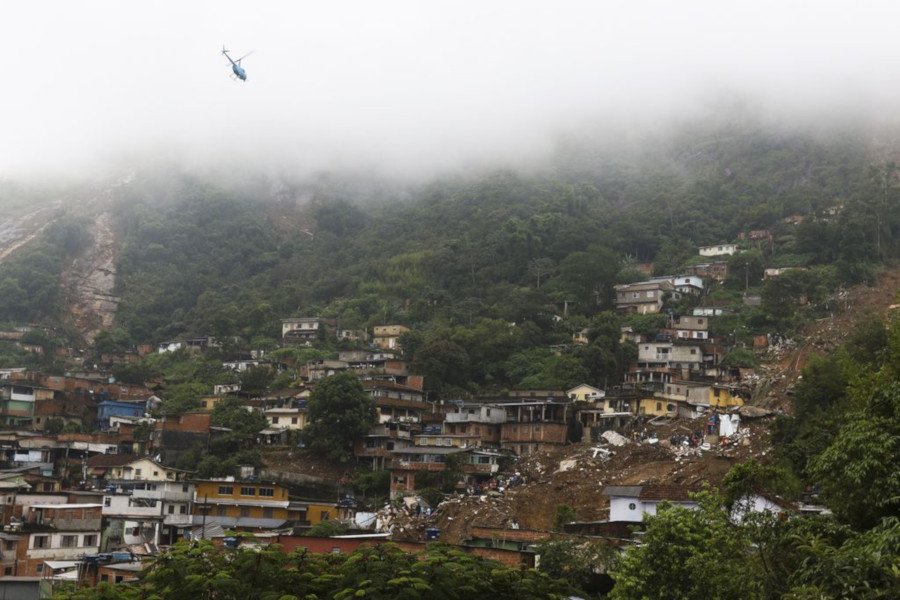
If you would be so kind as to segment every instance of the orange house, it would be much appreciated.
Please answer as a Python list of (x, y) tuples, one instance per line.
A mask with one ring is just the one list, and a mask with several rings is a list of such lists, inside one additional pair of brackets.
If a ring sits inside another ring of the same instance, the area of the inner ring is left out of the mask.
[(226, 478), (221, 479), (197, 480), (193, 517), (194, 525), (217, 523), (227, 529), (242, 531), (262, 531), (289, 527), (314, 525), (320, 521), (338, 518), (337, 505), (327, 503), (290, 500), (287, 487), (272, 482), (244, 481)]

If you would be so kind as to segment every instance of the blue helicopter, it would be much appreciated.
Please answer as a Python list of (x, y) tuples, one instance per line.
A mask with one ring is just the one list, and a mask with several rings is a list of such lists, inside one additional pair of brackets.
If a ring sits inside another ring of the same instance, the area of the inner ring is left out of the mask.
[(245, 69), (241, 65), (241, 61), (248, 56), (253, 53), (253, 51), (236, 60), (231, 58), (224, 46), (222, 52), (231, 63), (234, 76), (242, 81), (246, 82), (247, 76)]

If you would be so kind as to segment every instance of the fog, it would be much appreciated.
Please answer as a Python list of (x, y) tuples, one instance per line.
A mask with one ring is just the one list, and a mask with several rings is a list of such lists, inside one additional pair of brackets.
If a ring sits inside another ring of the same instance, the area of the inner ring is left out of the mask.
[[(156, 1), (146, 2), (49, 0), (4, 3), (2, 49), (0, 177), (67, 175), (121, 168), (142, 160), (175, 160), (192, 167), (245, 165), (255, 168), (311, 170), (350, 168), (409, 175), (488, 165), (525, 165), (543, 160), (561, 137), (583, 134), (602, 139), (605, 128), (657, 128), (672, 120), (699, 116), (736, 97), (770, 119), (813, 122), (852, 116), (891, 119), (898, 100), (900, 5), (892, 2), (772, 1), (733, 3), (706, 1), (500, 1), (466, 2), (400, 0), (311, 2)], [(254, 51), (244, 62), (248, 81), (232, 81), (223, 43), (236, 57)]]

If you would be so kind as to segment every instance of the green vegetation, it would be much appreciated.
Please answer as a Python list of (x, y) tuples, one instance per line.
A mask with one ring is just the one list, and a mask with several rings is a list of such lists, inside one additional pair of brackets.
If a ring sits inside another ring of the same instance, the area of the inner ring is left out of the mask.
[(307, 416), (309, 423), (302, 433), (304, 440), (310, 449), (323, 454), (334, 460), (347, 463), (353, 456), (353, 443), (362, 440), (369, 432), (376, 419), (376, 402), (366, 394), (357, 376), (347, 371), (319, 380), (310, 395), (307, 405)]
[(61, 591), (55, 598), (73, 600), (136, 600), (140, 598), (241, 600), (295, 600), (315, 598), (341, 600), (365, 597), (373, 600), (420, 599), (467, 600), (473, 598), (491, 598), (497, 600), (563, 600), (573, 588), (564, 581), (552, 579), (539, 571), (507, 567), (440, 544), (431, 544), (420, 554), (407, 553), (391, 543), (363, 547), (350, 554), (315, 554), (302, 551), (289, 554), (270, 547), (229, 550), (216, 549), (211, 542), (180, 543), (157, 559), (152, 567), (142, 573), (139, 582), (113, 585), (102, 583), (96, 587)]

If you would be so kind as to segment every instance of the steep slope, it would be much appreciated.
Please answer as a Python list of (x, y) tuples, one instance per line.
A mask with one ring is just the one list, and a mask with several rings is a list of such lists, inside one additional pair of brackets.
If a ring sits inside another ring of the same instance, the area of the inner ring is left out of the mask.
[(87, 343), (92, 343), (97, 334), (113, 326), (119, 299), (113, 292), (115, 286), (116, 266), (116, 238), (110, 226), (108, 213), (101, 213), (94, 221), (91, 231), (92, 244), (80, 255), (73, 257), (68, 267), (63, 271), (60, 282), (63, 302), (62, 313), (64, 320), (71, 322)]

